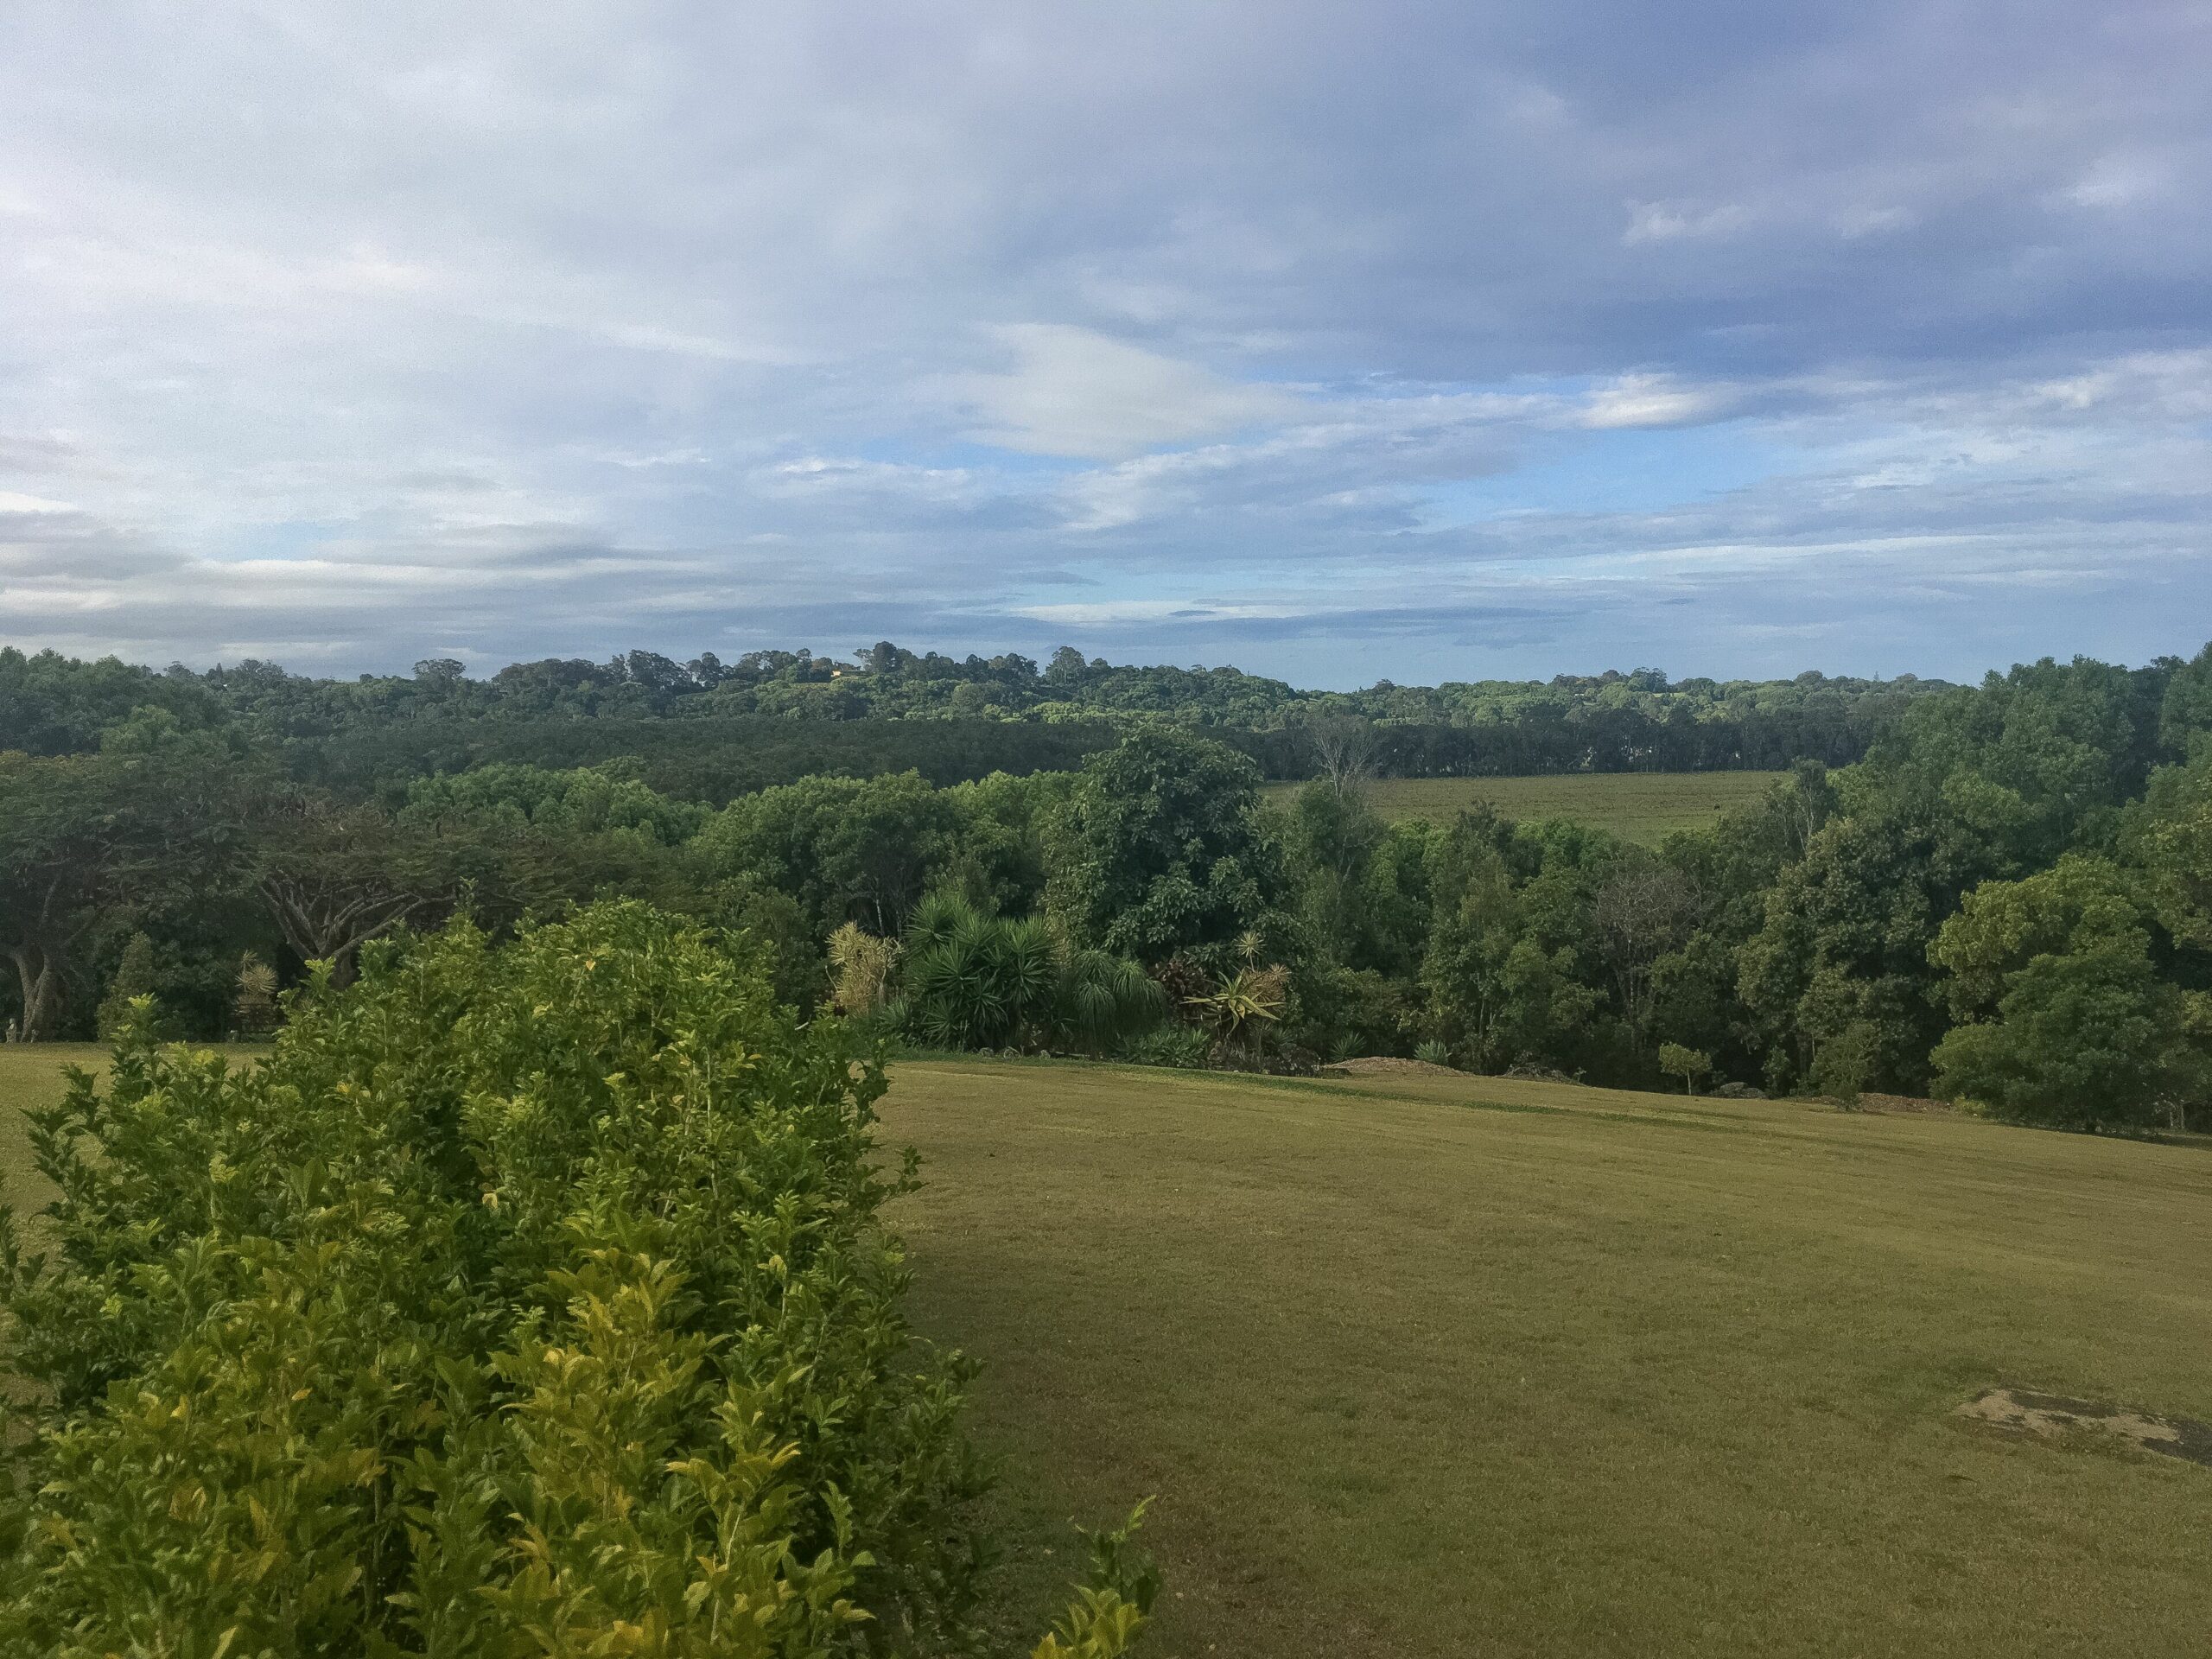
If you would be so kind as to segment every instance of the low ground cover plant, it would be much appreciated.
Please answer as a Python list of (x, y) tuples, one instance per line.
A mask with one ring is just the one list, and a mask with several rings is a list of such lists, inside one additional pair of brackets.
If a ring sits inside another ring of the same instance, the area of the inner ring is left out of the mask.
[[(966, 1363), (916, 1341), (899, 1313), (904, 1255), (878, 1212), (914, 1173), (875, 1159), (869, 1129), (885, 1079), (835, 1019), (801, 1024), (747, 952), (628, 901), (595, 906), (500, 946), (464, 920), (435, 936), (369, 944), (353, 986), (313, 983), (264, 1064), (229, 1070), (220, 1056), (156, 1046), (143, 1018), (127, 1023), (106, 1083), (83, 1075), (35, 1128), (39, 1165), (56, 1187), (50, 1254), (28, 1257), (0, 1220), (9, 1393), (20, 1400), (0, 1502), (0, 1655), (833, 1655), (969, 1652), (981, 1546), (965, 1516), (984, 1479), (958, 1428)], [(1039, 1652), (1113, 1659), (1141, 1626), (1152, 1581), (1120, 1534), (1106, 1536), (1093, 1582)]]

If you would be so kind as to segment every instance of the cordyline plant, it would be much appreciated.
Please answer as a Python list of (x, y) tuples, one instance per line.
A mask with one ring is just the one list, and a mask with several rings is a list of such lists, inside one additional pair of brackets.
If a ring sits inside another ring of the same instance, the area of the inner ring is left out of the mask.
[[(912, 1162), (887, 1179), (870, 1154), (880, 1067), (855, 1058), (838, 1021), (800, 1026), (747, 957), (638, 904), (612, 904), (497, 948), (469, 925), (366, 947), (359, 983), (310, 987), (267, 1061), (244, 1070), (127, 1029), (105, 1087), (83, 1073), (35, 1126), (39, 1164), (58, 1188), (48, 1255), (26, 1259), (1, 1215), (10, 1394), (36, 1402), (5, 1427), (9, 1478), (0, 1495), (0, 1656), (912, 1656), (973, 1651), (977, 1542), (962, 1519), (982, 1481), (957, 1427), (966, 1363), (917, 1342), (898, 1311), (907, 1270), (879, 1209), (912, 1180)], [(1094, 1579), (1039, 1655), (1116, 1659), (1144, 1622), (1154, 1580), (1118, 1533), (1099, 1541)]]

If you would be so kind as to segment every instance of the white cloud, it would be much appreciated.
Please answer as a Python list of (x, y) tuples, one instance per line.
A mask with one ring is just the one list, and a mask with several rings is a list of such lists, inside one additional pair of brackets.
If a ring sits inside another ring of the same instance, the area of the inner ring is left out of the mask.
[(1580, 412), (1580, 424), (1595, 430), (1677, 426), (1712, 419), (1725, 410), (1728, 398), (1726, 388), (1679, 384), (1664, 376), (1643, 373), (1625, 375), (1590, 394)]
[(1058, 626), (1088, 629), (1138, 624), (1200, 620), (1244, 620), (1297, 615), (1299, 607), (1280, 601), (1258, 603), (1182, 599), (1130, 599), (1084, 602), (1046, 604), (1014, 607), (1011, 613)]
[(1080, 327), (1033, 323), (1004, 326), (991, 332), (1016, 354), (1015, 366), (1006, 372), (962, 376), (951, 383), (955, 394), (982, 417), (974, 435), (978, 440), (1026, 453), (1109, 460), (1258, 426), (1284, 423), (1298, 416), (1302, 402), (1283, 388), (1229, 380), (1199, 366)]

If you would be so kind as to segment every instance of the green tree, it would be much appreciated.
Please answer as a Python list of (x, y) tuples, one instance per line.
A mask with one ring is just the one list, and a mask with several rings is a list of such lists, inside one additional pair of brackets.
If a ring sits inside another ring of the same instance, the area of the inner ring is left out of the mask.
[(904, 1022), (917, 1037), (938, 1046), (974, 1049), (1067, 1047), (1103, 1053), (1155, 1025), (1166, 1013), (1164, 992), (1136, 963), (1097, 950), (1073, 949), (1042, 919), (992, 916), (951, 893), (926, 899), (906, 935), (900, 954)]
[(1658, 1046), (1657, 1062), (1661, 1071), (1667, 1076), (1681, 1077), (1684, 1083), (1686, 1094), (1694, 1094), (1697, 1079), (1709, 1073), (1713, 1068), (1711, 1058), (1704, 1052), (1668, 1041)]
[(1770, 1046), (1769, 1083), (1778, 1088), (1811, 1077), (1823, 1049), (1839, 1042), (1867, 1056), (1860, 1087), (1893, 1086), (1916, 1094), (1927, 1076), (1927, 1056), (1948, 1022), (1929, 947), (1962, 893), (1992, 873), (1999, 856), (1971, 825), (1928, 806), (1908, 808), (1882, 800), (1867, 811), (1836, 817), (1814, 835), (1802, 861), (1785, 866), (1765, 896), (1763, 925), (1738, 951), (1739, 996)]
[(415, 820), (402, 822), (374, 803), (345, 804), (316, 792), (292, 791), (268, 797), (251, 821), (254, 886), (285, 942), (306, 962), (330, 961), (339, 986), (352, 982), (361, 945), (409, 924), (442, 919), (459, 900), (471, 871), (461, 838)]
[(1627, 861), (1605, 880), (1594, 895), (1592, 918), (1599, 950), (1613, 980), (1624, 1026), (1632, 1043), (1641, 1043), (1652, 1015), (1656, 963), (1685, 943), (1696, 922), (1696, 895), (1680, 870), (1662, 861), (1637, 860)]
[(221, 738), (188, 731), (166, 709), (146, 709), (107, 729), (97, 753), (44, 758), (0, 753), (0, 950), (16, 967), (22, 1039), (32, 1042), (62, 1035), (100, 944), (142, 929), (160, 938), (185, 918), (232, 906), (245, 870), (237, 826), (266, 777), (254, 756), (237, 754)]
[(1429, 878), (1435, 908), (1420, 981), (1428, 997), (1432, 1030), (1478, 1070), (1495, 1071), (1525, 1057), (1570, 1067), (1589, 1060), (1605, 1000), (1603, 993), (1582, 980), (1573, 938), (1581, 934), (1587, 910), (1580, 845), (1522, 831), (1488, 811), (1465, 813), (1431, 844)]
[(1300, 935), (1289, 956), (1295, 1013), (1284, 1031), (1287, 1040), (1321, 1055), (1340, 1057), (1401, 1051), (1408, 1039), (1419, 996), (1416, 978), (1427, 942), (1431, 906), (1426, 864), (1433, 826), (1420, 818), (1383, 823), (1357, 790), (1340, 791), (1319, 779), (1302, 785), (1278, 816), (1292, 906)]
[(2212, 954), (2212, 747), (2203, 747), (2191, 765), (2164, 768), (2153, 775), (2145, 798), (2131, 808), (2119, 840), (2130, 863), (2144, 873), (2147, 891), (2160, 923), (2183, 948)]
[(2139, 791), (2160, 749), (2159, 721), (2171, 671), (2131, 671), (2079, 658), (2063, 665), (2047, 658), (1987, 677), (1981, 685), (1916, 701), (1868, 759), (1869, 780), (1902, 800), (1928, 805), (1940, 801), (1953, 816), (1978, 823), (2012, 860), (2034, 865), (2051, 861), (2088, 827)]
[(1945, 924), (1929, 953), (1948, 976), (1945, 987), (1957, 1024), (1934, 1052), (1937, 1090), (1947, 1097), (1977, 1099), (2010, 1116), (2082, 1127), (2145, 1123), (2161, 1116), (2178, 1125), (2208, 1084), (2207, 1053), (2193, 1039), (2194, 1009), (2183, 988), (2160, 975), (2153, 958), (2153, 900), (2142, 877), (2099, 856), (2071, 853), (2049, 870), (2018, 880), (1983, 883)]
[(2162, 702), (2159, 721), (2160, 742), (2169, 755), (2181, 760), (2198, 756), (2212, 757), (2212, 749), (2208, 749), (2208, 739), (2212, 739), (2212, 644), (2206, 645), (2189, 663), (2175, 664)]
[(1370, 957), (1370, 915), (1365, 902), (1367, 879), (1387, 833), (1382, 822), (1356, 791), (1340, 790), (1324, 779), (1304, 785), (1292, 798), (1283, 818), (1282, 842), (1287, 874), (1309, 944), (1343, 963), (1358, 962)]
[(91, 664), (67, 658), (50, 650), (29, 656), (13, 647), (0, 648), (0, 753), (16, 751), (41, 757), (97, 750), (103, 732), (146, 708), (161, 708), (189, 729), (202, 728), (221, 718), (219, 702), (201, 683), (189, 676), (162, 675), (109, 658)]
[(2164, 1121), (2182, 1126), (2190, 1103), (2202, 1100), (2211, 1080), (2202, 1048), (2192, 1040), (2180, 988), (2158, 978), (2139, 939), (2108, 938), (2065, 953), (2038, 955), (2008, 976), (1993, 1018), (1961, 1024), (1948, 1033), (1935, 1052), (1936, 1089), (1945, 1098), (1980, 1101), (2008, 1116), (2072, 1127), (2130, 1126)]
[[(839, 1021), (803, 1022), (778, 1004), (751, 958), (636, 904), (598, 906), (499, 948), (472, 925), (366, 945), (358, 982), (307, 998), (264, 1064), (244, 1068), (132, 1033), (105, 1079), (82, 1073), (35, 1129), (62, 1249), (28, 1260), (0, 1222), (12, 1474), (0, 1511), (0, 1654), (320, 1654), (741, 1653), (765, 1659), (976, 1650), (970, 1512), (982, 1482), (958, 1431), (965, 1364), (918, 1341), (899, 1310), (908, 1273), (880, 1212), (909, 1182), (872, 1144), (873, 1105), (885, 1084)], [(1104, 1537), (1090, 1584), (1052, 1650), (1113, 1659), (1141, 1624), (1154, 1581), (1127, 1549), (1127, 1530)]]
[(1058, 952), (1051, 931), (1041, 920), (989, 916), (950, 894), (925, 899), (906, 932), (902, 950), (907, 1023), (922, 1039), (946, 1047), (980, 1049), (1037, 1046), (1051, 1024), (1058, 978)]
[(1047, 876), (1047, 830), (1077, 780), (1072, 772), (1043, 772), (1018, 777), (999, 771), (980, 779), (957, 785), (943, 791), (950, 809), (947, 853), (931, 877), (935, 885), (959, 892), (979, 908), (1001, 914), (1030, 914), (1043, 909)]
[(1955, 1019), (1973, 1020), (1990, 1014), (2005, 994), (2012, 976), (2037, 957), (2078, 951), (2115, 942), (2147, 946), (2147, 906), (2141, 880), (2107, 859), (2089, 854), (2069, 854), (2050, 869), (2020, 880), (1985, 882), (1966, 895), (1959, 909), (1945, 921), (1929, 950), (1931, 961), (1945, 971), (1944, 993)]
[(1280, 853), (1260, 822), (1257, 768), (1224, 745), (1162, 728), (1144, 731), (1088, 761), (1056, 827), (1047, 904), (1073, 939), (1148, 964), (1183, 955), (1216, 969), (1228, 967), (1237, 938), (1255, 931), (1271, 942), (1285, 924), (1278, 908), (1286, 887)]
[(880, 936), (897, 936), (954, 850), (958, 814), (955, 800), (913, 772), (865, 779), (814, 777), (738, 798), (705, 825), (695, 844), (708, 869), (719, 876), (751, 878), (796, 899), (824, 934), (846, 921), (858, 922)]
[(156, 947), (151, 937), (141, 930), (130, 935), (111, 981), (108, 992), (96, 1013), (96, 1032), (101, 1041), (112, 1041), (131, 1016), (134, 1000), (154, 995), (156, 987)]
[[(1883, 1061), (1884, 1028), (1873, 1019), (1831, 1014), (1817, 1021), (1807, 1082), (1814, 1093), (1854, 1107), (1876, 1077)], [(1840, 982), (1832, 978), (1816, 984), (1812, 1001), (1817, 1005), (1822, 1001), (1822, 993)], [(1841, 1005), (1854, 1007), (1861, 1005), (1844, 1000)]]
[(499, 824), (509, 835), (531, 830), (573, 836), (624, 832), (650, 843), (667, 847), (680, 845), (696, 835), (710, 814), (697, 804), (671, 799), (638, 779), (635, 761), (624, 760), (591, 767), (554, 769), (510, 762), (495, 762), (461, 772), (410, 781), (401, 821), (419, 825), (464, 819)]

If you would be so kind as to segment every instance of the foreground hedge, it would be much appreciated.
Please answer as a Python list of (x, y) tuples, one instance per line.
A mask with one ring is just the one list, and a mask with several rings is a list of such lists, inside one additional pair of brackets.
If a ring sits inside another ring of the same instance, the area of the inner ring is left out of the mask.
[[(640, 906), (601, 906), (499, 948), (467, 925), (374, 952), (356, 986), (307, 996), (270, 1060), (247, 1070), (127, 1033), (105, 1088), (82, 1075), (35, 1127), (40, 1166), (59, 1188), (51, 1256), (23, 1260), (3, 1217), (10, 1393), (41, 1402), (10, 1430), (10, 1495), (0, 1502), (0, 1655), (815, 1655), (969, 1651), (978, 1546), (961, 1519), (982, 1481), (957, 1427), (965, 1368), (912, 1338), (897, 1307), (906, 1270), (878, 1211), (912, 1173), (885, 1179), (869, 1153), (880, 1069), (854, 1059), (836, 1025), (798, 1026), (751, 961)], [(1099, 1544), (1099, 1578), (1037, 1652), (1105, 1659), (1125, 1649), (1151, 1592), (1114, 1537)]]

